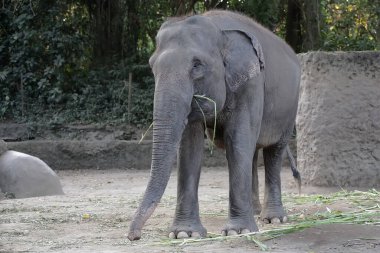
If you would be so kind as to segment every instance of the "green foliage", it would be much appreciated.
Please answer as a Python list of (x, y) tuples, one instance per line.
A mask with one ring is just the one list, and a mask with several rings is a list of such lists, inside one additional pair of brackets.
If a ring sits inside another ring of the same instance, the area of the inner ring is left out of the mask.
[(36, 2), (24, 1), (6, 1), (5, 8), (1, 9), (0, 19), (2, 25), (1, 32), (0, 55), (1, 59), (0, 86), (1, 95), (0, 106), (0, 117), (17, 117), (25, 113), (29, 106), (39, 105), (44, 108), (64, 103), (66, 99), (66, 93), (74, 92), (77, 88), (76, 76), (81, 74), (90, 62), (88, 58), (89, 52), (87, 31), (88, 19), (83, 7), (74, 4), (70, 5), (58, 3), (44, 11), (41, 1), (38, 6)]
[[(154, 80), (148, 64), (148, 60), (155, 47), (155, 37), (158, 29), (166, 17), (185, 11), (195, 10), (198, 14), (214, 7), (239, 11), (255, 19), (281, 36), (284, 36), (286, 29), (287, 1), (283, 0), (202, 0), (188, 1), (142, 0), (138, 1), (120, 0), (79, 1), (75, 0), (60, 1), (44, 0), (3, 0), (0, 9), (0, 120), (35, 121), (56, 123), (73, 122), (96, 122), (101, 121), (127, 123), (144, 126), (149, 125), (152, 119)], [(380, 5), (378, 0), (321, 0), (323, 50), (370, 50), (379, 49), (380, 41), (379, 31)], [(133, 75), (132, 101), (128, 101), (129, 83), (129, 73)]]
[(324, 41), (323, 49), (331, 51), (338, 50), (346, 51), (347, 50), (372, 50), (379, 49), (380, 41), (376, 40), (377, 33), (376, 29), (379, 29), (380, 7), (379, 1), (365, 0), (340, 0), (330, 1), (321, 1), (323, 14), (325, 22), (325, 26), (322, 30)]
[[(93, 38), (91, 32), (90, 18), (84, 5), (74, 1), (69, 3), (59, 2), (52, 4), (48, 1), (23, 1), (8, 1), (1, 10), (0, 17), (1, 23), (0, 60), (0, 119), (14, 119), (20, 121), (44, 121), (52, 123), (104, 121), (130, 122), (136, 124), (147, 124), (152, 118), (153, 91), (154, 81), (148, 65), (136, 65), (136, 55), (123, 62), (118, 62), (114, 65), (97, 68), (92, 67), (92, 54)], [(140, 43), (139, 53), (145, 63), (153, 48), (151, 38), (146, 38)], [(128, 115), (128, 72), (134, 73), (132, 95), (133, 93), (130, 115)], [(154, 22), (156, 26), (151, 25), (150, 29), (156, 30), (160, 22)]]
[(279, 14), (280, 8), (280, 4), (281, 0), (230, 0), (229, 3), (229, 9), (238, 11), (243, 13), (253, 18), (259, 22), (263, 25), (271, 30), (273, 30), (278, 26), (280, 18)]
[(128, 100), (129, 86), (128, 75), (129, 71), (121, 65), (116, 65), (109, 69), (101, 69), (90, 71), (89, 75), (81, 80), (83, 88), (77, 93), (72, 93), (69, 98), (63, 111), (65, 121), (96, 122), (104, 122), (127, 123), (129, 122), (142, 127), (148, 124), (152, 121), (153, 98), (154, 80), (150, 75), (150, 70), (148, 65), (140, 66), (135, 66), (135, 72), (140, 74), (143, 77), (132, 82), (130, 116), (128, 113)]

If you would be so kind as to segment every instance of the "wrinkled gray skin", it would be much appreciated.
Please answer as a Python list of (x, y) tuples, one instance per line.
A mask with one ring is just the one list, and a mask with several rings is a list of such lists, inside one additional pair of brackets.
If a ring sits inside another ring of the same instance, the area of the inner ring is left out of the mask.
[(214, 117), (214, 106), (209, 100), (194, 97), (194, 95), (204, 95), (214, 100), (217, 106), (216, 145), (226, 149), (229, 172), (229, 215), (227, 223), (222, 230), (223, 234), (245, 233), (258, 230), (254, 217), (254, 211), (258, 211), (260, 203), (252, 193), (257, 191), (257, 150), (263, 148), (265, 168), (265, 195), (260, 217), (268, 221), (283, 220), (285, 213), (282, 203), (280, 172), (282, 156), (293, 128), (297, 109), (300, 74), (300, 67), (296, 56), (289, 46), (269, 31), (245, 17), (235, 13), (220, 11), (213, 11), (200, 15), (170, 20), (162, 25), (157, 35), (157, 48), (149, 60), (155, 77), (153, 144), (151, 174), (145, 194), (131, 224), (128, 236), (130, 240), (140, 239), (143, 225), (153, 212), (163, 194), (170, 176), (171, 169), (178, 149), (178, 178), (177, 205), (174, 220), (169, 237), (176, 238), (206, 236), (206, 230), (200, 222), (198, 200), (198, 188), (203, 152), (205, 126), (200, 106), (206, 117), (208, 133), (212, 136)]
[[(255, 156), (253, 160), (252, 171), (252, 193), (254, 214), (259, 215), (261, 211), (261, 205), (259, 199), (258, 179), (257, 164), (257, 153), (255, 153)], [(298, 191), (300, 195), (301, 193), (301, 187), (302, 183), (301, 176), (298, 170), (297, 170), (295, 158), (293, 156), (289, 147), (289, 145), (287, 145), (285, 149), (286, 151), (286, 156), (288, 159), (290, 164), (290, 168), (292, 172), (294, 178), (297, 185)], [(272, 221), (265, 218), (264, 217), (264, 221), (268, 223)]]
[(64, 194), (62, 188), (61, 184), (57, 175), (48, 165), (38, 158), (33, 156), (15, 151), (8, 150), (0, 156), (0, 190), (4, 193), (15, 198), (25, 198), (32, 197)]

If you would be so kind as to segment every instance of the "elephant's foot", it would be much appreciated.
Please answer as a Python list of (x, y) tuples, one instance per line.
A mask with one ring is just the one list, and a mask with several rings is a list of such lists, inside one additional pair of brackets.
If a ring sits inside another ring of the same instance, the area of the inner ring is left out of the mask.
[(256, 215), (260, 215), (262, 208), (260, 202), (261, 201), (257, 201), (253, 200), (253, 214)]
[(272, 223), (274, 224), (279, 223), (284, 223), (287, 221), (287, 217), (283, 207), (281, 206), (278, 206), (274, 207), (264, 207), (260, 214), (260, 218), (263, 222), (267, 224)]
[(200, 222), (195, 223), (194, 221), (184, 222), (177, 222), (175, 221), (170, 229), (169, 238), (173, 239), (177, 239), (190, 238), (188, 237), (195, 238), (199, 238), (206, 237), (207, 233), (206, 229), (204, 228)]
[(222, 235), (227, 236), (240, 234), (244, 234), (258, 231), (258, 228), (253, 218), (253, 217), (249, 219), (232, 219), (226, 224), (222, 230)]

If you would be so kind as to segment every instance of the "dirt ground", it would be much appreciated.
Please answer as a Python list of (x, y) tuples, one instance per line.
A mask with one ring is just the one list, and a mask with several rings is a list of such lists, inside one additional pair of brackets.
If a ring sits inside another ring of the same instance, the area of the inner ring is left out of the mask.
[[(21, 199), (8, 199), (0, 201), (0, 252), (259, 252), (260, 250), (254, 243), (244, 238), (171, 246), (167, 240), (168, 230), (174, 214), (176, 199), (176, 172), (173, 173), (161, 203), (146, 224), (140, 241), (130, 242), (126, 237), (130, 220), (144, 191), (149, 175), (149, 171), (125, 170), (71, 170), (58, 172), (66, 195)], [(380, 252), (380, 226), (368, 225), (325, 225), (307, 229), (264, 242), (272, 252)], [(205, 168), (202, 173), (199, 192), (201, 218), (204, 225), (210, 233), (219, 233), (227, 217), (228, 199), (228, 174), (225, 168)], [(288, 214), (304, 213), (306, 215), (319, 211), (325, 211), (327, 206), (332, 210), (349, 210), (354, 208), (344, 201), (330, 205), (310, 203), (305, 205), (293, 206), (284, 201)], [(284, 168), (282, 173), (284, 194), (297, 193), (289, 168)], [(322, 194), (336, 191), (341, 189), (329, 188), (303, 187), (303, 194)], [(259, 224), (260, 231), (271, 226)], [(260, 169), (260, 181), (263, 182), (263, 171)]]

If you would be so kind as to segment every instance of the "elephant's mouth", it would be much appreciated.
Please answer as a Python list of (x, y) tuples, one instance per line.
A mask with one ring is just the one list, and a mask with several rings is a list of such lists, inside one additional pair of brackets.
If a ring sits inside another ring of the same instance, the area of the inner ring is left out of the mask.
[(205, 95), (194, 95), (191, 104), (191, 112), (188, 117), (189, 121), (193, 121), (200, 120), (208, 122), (213, 119), (217, 117), (216, 106), (216, 102), (210, 98)]

